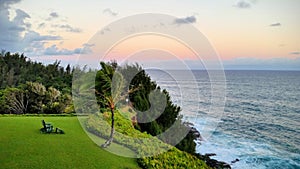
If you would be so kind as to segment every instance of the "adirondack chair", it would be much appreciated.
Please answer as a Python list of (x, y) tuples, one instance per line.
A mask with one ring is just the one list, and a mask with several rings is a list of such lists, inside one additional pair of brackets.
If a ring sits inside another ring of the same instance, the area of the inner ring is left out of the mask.
[(62, 130), (63, 129), (57, 128), (55, 130), (54, 132), (54, 128), (52, 124), (50, 123), (46, 123), (43, 119), (42, 122), (43, 128), (40, 129), (41, 133), (53, 133), (62, 134), (66, 133)]
[(46, 123), (43, 119), (42, 122), (43, 128), (42, 128), (39, 130), (43, 133), (49, 133), (53, 132), (53, 127), (51, 123)]

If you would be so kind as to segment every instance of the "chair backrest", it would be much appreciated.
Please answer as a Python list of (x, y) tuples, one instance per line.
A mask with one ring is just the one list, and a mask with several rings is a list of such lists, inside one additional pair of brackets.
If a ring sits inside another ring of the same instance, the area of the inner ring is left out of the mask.
[(46, 129), (46, 124), (44, 120), (42, 120), (43, 127)]

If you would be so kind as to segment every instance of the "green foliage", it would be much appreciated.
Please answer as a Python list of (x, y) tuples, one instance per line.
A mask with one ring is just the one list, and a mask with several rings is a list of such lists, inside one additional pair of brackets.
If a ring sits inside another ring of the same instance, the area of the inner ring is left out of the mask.
[[(129, 95), (130, 100), (133, 104), (134, 108), (140, 111), (145, 111), (151, 108), (151, 105), (149, 97), (150, 93), (154, 91), (156, 92), (154, 96), (164, 96), (166, 104), (164, 109), (162, 113), (160, 111), (161, 114), (155, 121), (149, 122), (154, 124), (140, 123), (139, 125), (142, 131), (146, 131), (152, 135), (156, 135), (168, 129), (176, 120), (180, 120), (179, 117), (180, 107), (173, 104), (167, 91), (165, 90), (161, 90), (159, 86), (155, 82), (151, 81), (150, 76), (146, 74), (146, 72), (138, 65), (127, 65), (121, 69), (121, 72), (125, 78), (130, 89), (135, 88), (139, 89)], [(146, 115), (142, 113), (138, 113), (137, 116), (138, 122), (140, 118), (141, 119), (145, 118)], [(153, 101), (161, 101), (161, 99), (153, 99), (151, 104), (154, 104)], [(151, 109), (151, 113), (157, 113), (155, 109)], [(158, 129), (157, 131), (153, 130), (154, 128)], [(161, 104), (160, 102), (155, 105)]]
[(7, 110), (5, 98), (4, 94), (4, 90), (0, 90), (0, 112), (5, 112)]
[(95, 95), (96, 93), (98, 103), (101, 109), (101, 111), (105, 111), (105, 109), (109, 109), (114, 108), (116, 104), (117, 104), (121, 97), (124, 85), (124, 80), (122, 75), (115, 71), (116, 66), (117, 66), (115, 62), (109, 63), (100, 62), (101, 68), (101, 70), (97, 71), (96, 75), (95, 84)]
[(16, 114), (23, 114), (27, 112), (28, 108), (28, 101), (27, 101), (25, 92), (23, 90), (16, 88), (7, 88), (1, 92), (2, 94), (1, 101), (0, 101), (3, 107), (2, 106), (2, 111), (6, 113), (10, 113), (12, 112)]
[(26, 85), (24, 85), (24, 88), (23, 88), (26, 94), (28, 102), (29, 113), (35, 113), (33, 112), (42, 113), (42, 109), (44, 100), (46, 96), (46, 87), (40, 83), (34, 82), (26, 82)]
[(72, 79), (72, 75), (73, 69), (68, 65), (66, 69), (60, 66), (60, 62), (57, 61), (52, 64), (46, 66), (41, 63), (31, 61), (30, 59), (26, 57), (22, 54), (21, 55), (17, 53), (13, 54), (9, 52), (2, 52), (0, 55), (0, 89), (3, 89), (7, 87), (15, 87), (21, 85), (19, 84), (24, 84), (28, 81), (36, 82), (44, 84), (46, 88), (52, 86), (58, 90), (62, 90), (66, 88), (70, 91), (71, 87)]
[(184, 151), (188, 153), (194, 154), (196, 151), (196, 143), (194, 142), (195, 138), (194, 134), (195, 133), (189, 132), (186, 137), (177, 144), (176, 147), (177, 148)]
[(138, 161), (139, 165), (143, 168), (148, 168), (159, 169), (163, 168), (168, 169), (181, 169), (185, 168), (192, 169), (209, 169), (211, 168), (207, 166), (204, 161), (200, 160), (196, 157), (191, 155), (191, 154), (184, 152), (181, 151), (175, 148), (173, 148), (166, 152), (158, 155), (152, 156), (154, 157), (142, 158), (138, 159)]
[(73, 76), (74, 76), (72, 88), (72, 97), (76, 111), (77, 114), (87, 114), (91, 112), (97, 112), (99, 108), (95, 99), (95, 72), (93, 71), (87, 71), (85, 66), (82, 70), (78, 67), (76, 67)]
[(115, 128), (115, 124), (114, 123), (115, 119), (114, 116), (115, 108), (118, 102), (122, 96), (122, 92), (123, 88), (124, 80), (122, 75), (115, 71), (117, 64), (106, 64), (103, 62), (99, 63), (101, 64), (102, 69), (98, 71), (96, 75), (95, 86), (95, 93), (98, 101), (98, 105), (99, 103), (102, 111), (103, 109), (109, 109), (111, 114), (111, 130), (109, 139), (101, 146), (103, 147), (107, 147), (110, 145), (113, 140)]
[(26, 84), (21, 86), (18, 88), (12, 87), (8, 87), (3, 90), (0, 90), (0, 95), (1, 113), (25, 114), (30, 113), (34, 114), (39, 113), (51, 114), (66, 113), (74, 113), (74, 108), (71, 101), (71, 96), (68, 94), (63, 94), (55, 88), (51, 87), (47, 90), (42, 84), (35, 82), (27, 82)]
[[(131, 122), (128, 118), (124, 118), (121, 114), (125, 114), (116, 110), (115, 114), (115, 118), (116, 122), (115, 127), (117, 132), (115, 134), (114, 141), (127, 147), (131, 149), (141, 156), (156, 155), (152, 157), (147, 157), (139, 158), (138, 161), (139, 165), (143, 168), (195, 168), (199, 169), (204, 168), (208, 168), (204, 162), (190, 154), (186, 153), (175, 148), (173, 148), (169, 145), (164, 143), (158, 139), (144, 132), (143, 133), (135, 129), (134, 128)], [(111, 120), (109, 117), (109, 113), (106, 112), (98, 114), (90, 115), (87, 121), (87, 130), (101, 137), (105, 138), (109, 138)], [(170, 150), (166, 152), (161, 154), (162, 151), (168, 149)], [(138, 138), (146, 138), (142, 140)]]
[[(126, 81), (126, 85), (129, 86), (129, 89), (139, 89), (129, 94), (130, 100), (134, 108), (142, 112), (148, 111), (145, 113), (137, 113), (137, 117), (138, 121), (143, 121), (149, 117), (155, 114), (160, 113), (159, 117), (152, 121), (147, 123), (139, 123), (137, 129), (139, 129), (143, 132), (145, 131), (151, 135), (155, 136), (165, 131), (171, 127), (175, 123), (179, 123), (182, 128), (188, 128), (188, 126), (183, 125), (182, 118), (179, 114), (181, 110), (180, 107), (172, 103), (169, 93), (165, 89), (161, 90), (159, 86), (155, 82), (151, 80), (150, 76), (137, 64), (135, 65), (127, 65), (120, 69), (121, 74), (122, 74)], [(195, 153), (195, 145), (194, 140), (196, 139), (192, 134), (188, 134), (176, 147), (186, 152)], [(160, 102), (165, 102), (165, 106), (163, 110), (159, 106), (163, 104)], [(168, 143), (169, 138), (160, 138)], [(153, 98), (150, 97), (151, 93)]]
[[(121, 100), (122, 96), (126, 95), (127, 91), (123, 91), (123, 83), (129, 87), (129, 98), (135, 109), (139, 110), (136, 116), (138, 121), (142, 121), (136, 128), (146, 132), (154, 136), (158, 135), (171, 127), (175, 123), (180, 124), (181, 128), (189, 128), (183, 125), (181, 120), (181, 116), (179, 116), (180, 108), (172, 103), (169, 93), (165, 90), (161, 90), (159, 86), (157, 86), (139, 65), (127, 65), (124, 67), (118, 67), (116, 64), (100, 62), (102, 69), (97, 72), (96, 77), (96, 85), (95, 85), (97, 100), (100, 107), (100, 111), (104, 112), (110, 109), (112, 115), (111, 118), (114, 118), (113, 111), (116, 105), (116, 101)], [(185, 151), (194, 153), (195, 149), (194, 137), (189, 137), (194, 135), (188, 135), (176, 146), (180, 149)], [(159, 138), (167, 143), (173, 139), (167, 136)], [(145, 124), (144, 121), (151, 121)], [(159, 117), (155, 119), (149, 117)]]
[(31, 61), (23, 55), (19, 55), (18, 53), (12, 54), (8, 52), (2, 52), (0, 55), (0, 105), (0, 113), (12, 113), (16, 114), (37, 113), (65, 113), (63, 112), (72, 113), (74, 109), (71, 102), (70, 90), (71, 92), (72, 71), (69, 64), (65, 71), (63, 67), (59, 66), (60, 62), (55, 62), (46, 66), (36, 62)]

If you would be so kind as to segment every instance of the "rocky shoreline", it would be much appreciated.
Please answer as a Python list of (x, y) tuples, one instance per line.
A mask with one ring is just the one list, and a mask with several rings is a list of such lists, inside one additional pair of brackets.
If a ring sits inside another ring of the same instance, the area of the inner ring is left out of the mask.
[(230, 164), (226, 163), (227, 162), (220, 161), (213, 159), (212, 159), (209, 157), (214, 156), (217, 154), (211, 153), (203, 155), (202, 155), (198, 153), (193, 154), (198, 158), (202, 160), (209, 166), (213, 168), (220, 169), (231, 169), (231, 168)]
[[(213, 168), (220, 169), (231, 169), (231, 168), (230, 164), (226, 163), (227, 162), (220, 161), (213, 159), (209, 158), (217, 155), (214, 153), (209, 153), (202, 155), (199, 153), (195, 153), (192, 155), (194, 155), (198, 158), (202, 160), (209, 166)], [(194, 136), (196, 140), (194, 141), (200, 141), (198, 142), (204, 141), (204, 140), (201, 135), (199, 131), (195, 128), (193, 123), (187, 122), (183, 123), (190, 128), (190, 131)], [(239, 160), (240, 159), (235, 159), (232, 163), (238, 162)]]

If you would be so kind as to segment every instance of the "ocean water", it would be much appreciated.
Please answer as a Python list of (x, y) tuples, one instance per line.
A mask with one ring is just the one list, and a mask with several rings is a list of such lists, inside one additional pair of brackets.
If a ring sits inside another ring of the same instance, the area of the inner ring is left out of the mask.
[[(175, 103), (181, 106), (184, 119), (193, 123), (203, 136), (204, 141), (197, 142), (197, 152), (202, 154), (209, 153), (216, 153), (215, 159), (224, 161), (231, 164), (232, 168), (243, 169), (253, 168), (262, 169), (293, 169), (300, 168), (300, 71), (225, 71), (225, 78), (212, 79), (206, 71), (174, 71), (148, 70), (149, 75), (163, 88), (167, 89)], [(232, 163), (235, 159), (239, 159), (238, 162)], [(214, 104), (214, 102), (221, 104)]]

